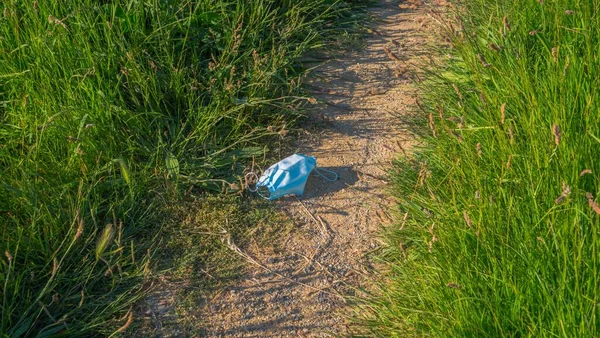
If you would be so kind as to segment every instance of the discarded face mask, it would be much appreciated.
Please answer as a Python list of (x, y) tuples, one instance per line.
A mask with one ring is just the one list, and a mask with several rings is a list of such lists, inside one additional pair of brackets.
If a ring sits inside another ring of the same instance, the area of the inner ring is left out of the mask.
[[(316, 159), (313, 157), (300, 154), (294, 154), (269, 167), (261, 176), (258, 180), (254, 189), (249, 188), (249, 191), (256, 192), (261, 196), (270, 200), (274, 200), (285, 195), (296, 195), (301, 196), (304, 191), (305, 185), (309, 176), (313, 170), (322, 177), (328, 181), (332, 182), (338, 180), (338, 175), (331, 171), (317, 168)], [(260, 187), (266, 187), (269, 191), (269, 197), (264, 196), (259, 190)], [(333, 176), (332, 178), (324, 176), (320, 171), (327, 172)]]

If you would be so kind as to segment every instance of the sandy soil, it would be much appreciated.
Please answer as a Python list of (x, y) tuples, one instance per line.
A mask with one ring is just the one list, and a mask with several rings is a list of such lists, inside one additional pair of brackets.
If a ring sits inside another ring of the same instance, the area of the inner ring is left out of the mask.
[(373, 273), (366, 254), (378, 247), (377, 234), (379, 227), (390, 221), (386, 212), (392, 202), (386, 192), (386, 173), (395, 155), (410, 147), (411, 137), (403, 122), (403, 117), (413, 110), (416, 94), (413, 85), (416, 67), (425, 58), (424, 43), (431, 40), (433, 25), (426, 13), (428, 6), (420, 1), (410, 3), (384, 0), (370, 11), (375, 19), (372, 36), (367, 38), (365, 48), (330, 61), (316, 70), (309, 85), (322, 108), (315, 119), (326, 128), (307, 128), (292, 150), (317, 157), (318, 166), (337, 172), (341, 178), (336, 182), (330, 183), (312, 174), (302, 198), (283, 198), (275, 203), (295, 222), (295, 230), (274, 247), (252, 246), (243, 252), (252, 263), (240, 282), (220, 293), (202, 309), (206, 337), (324, 337), (349, 335), (349, 329), (346, 317), (348, 305), (343, 299), (366, 285)]

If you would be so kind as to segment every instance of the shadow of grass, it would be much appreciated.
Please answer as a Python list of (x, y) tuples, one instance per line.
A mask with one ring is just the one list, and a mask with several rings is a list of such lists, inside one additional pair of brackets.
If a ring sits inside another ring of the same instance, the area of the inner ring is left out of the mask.
[(167, 219), (161, 231), (159, 248), (153, 259), (152, 273), (154, 277), (149, 282), (151, 290), (146, 298), (138, 304), (136, 311), (138, 320), (132, 336), (146, 337), (153, 336), (160, 337), (197, 335), (202, 332), (201, 322), (198, 318), (200, 309), (217, 292), (234, 283), (245, 270), (247, 263), (228, 248), (226, 244), (228, 237), (241, 248), (246, 248), (251, 241), (261, 244), (281, 235), (288, 229), (287, 224), (267, 201), (239, 196), (213, 196), (207, 195), (202, 197), (192, 196), (187, 197), (184, 202), (170, 206)]

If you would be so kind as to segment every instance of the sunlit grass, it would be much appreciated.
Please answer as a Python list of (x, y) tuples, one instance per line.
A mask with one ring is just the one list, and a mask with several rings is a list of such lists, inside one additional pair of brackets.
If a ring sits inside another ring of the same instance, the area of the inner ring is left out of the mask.
[(1, 294), (0, 333), (10, 336), (30, 336), (110, 334), (130, 320), (131, 312), (124, 317), (139, 296), (148, 277), (149, 262), (165, 204), (176, 202), (181, 190), (231, 192), (241, 188), (244, 166), (254, 159), (259, 160), (270, 147), (264, 141), (275, 136), (301, 114), (307, 99), (299, 94), (305, 70), (298, 62), (300, 57), (345, 33), (357, 19), (349, 2), (329, 0), (271, 1), (143, 1), (123, 0), (25, 1), (7, 0), (0, 5), (0, 275)]
[(423, 89), (422, 122), (416, 127), (424, 143), (413, 158), (397, 160), (393, 176), (395, 193), (399, 201), (399, 221), (384, 234), (389, 244), (380, 256), (390, 270), (382, 289), (359, 308), (371, 335), (386, 337), (426, 336), (447, 337), (593, 337), (599, 334), (600, 237), (597, 198), (600, 193), (600, 100), (597, 89), (600, 80), (598, 52), (600, 48), (600, 4), (597, 0), (511, 1), (458, 0), (458, 16), (445, 28), (454, 47), (442, 52), (453, 57), (434, 69)]

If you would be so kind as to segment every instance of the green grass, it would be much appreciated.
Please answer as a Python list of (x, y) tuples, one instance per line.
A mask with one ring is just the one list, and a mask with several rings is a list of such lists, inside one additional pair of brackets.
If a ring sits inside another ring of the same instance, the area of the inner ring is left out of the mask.
[(0, 5), (0, 169), (0, 296), (0, 336), (23, 337), (109, 335), (128, 321), (125, 315), (146, 289), (151, 263), (163, 220), (169, 218), (168, 207), (192, 193), (238, 193), (244, 172), (249, 162), (260, 161), (283, 129), (303, 113), (307, 98), (301, 95), (301, 85), (305, 70), (299, 57), (330, 44), (347, 33), (360, 17), (352, 11), (361, 1), (313, 0), (200, 1), (126, 0), (21, 1), (7, 0)]
[(423, 88), (422, 117), (415, 127), (423, 142), (412, 158), (397, 160), (393, 174), (394, 192), (398, 199), (398, 222), (384, 233), (388, 244), (379, 256), (387, 271), (385, 280), (367, 301), (362, 302), (357, 311), (367, 335), (385, 337), (429, 336), (436, 337), (594, 337), (600, 335), (600, 214), (596, 203), (600, 190), (600, 97), (597, 89), (600, 82), (600, 0), (506, 0), (458, 0), (458, 16), (446, 30), (454, 47), (442, 52), (454, 56), (434, 68)]

